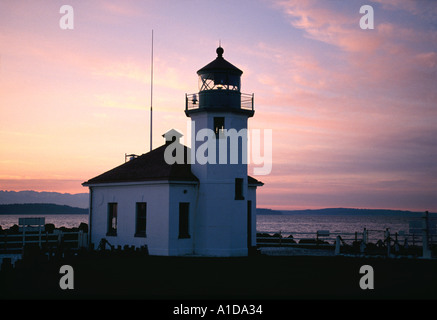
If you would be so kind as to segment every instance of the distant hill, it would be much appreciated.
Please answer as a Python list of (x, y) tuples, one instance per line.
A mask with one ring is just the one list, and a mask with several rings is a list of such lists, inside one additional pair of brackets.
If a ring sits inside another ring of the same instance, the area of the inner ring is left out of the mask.
[(88, 214), (88, 209), (73, 207), (65, 205), (49, 204), (41, 204), (12, 204), (0, 205), (0, 215), (5, 214), (21, 214), (40, 215), (63, 214)]
[[(375, 209), (367, 209), (345, 208), (333, 208), (317, 209), (295, 210), (281, 210), (263, 209), (257, 208), (257, 214), (264, 215), (270, 215), (274, 214), (279, 215), (296, 214), (319, 215), (385, 215), (408, 216), (422, 216), (425, 212), (416, 212), (404, 210)], [(436, 213), (430, 213), (430, 216), (434, 216), (437, 215)]]
[(283, 214), (282, 211), (280, 211), (264, 208), (257, 208), (256, 210), (256, 214), (261, 215), (279, 215)]
[[(85, 193), (71, 194), (67, 193), (49, 192), (25, 191), (8, 191), (0, 190), (0, 214), (6, 214), (7, 209), (16, 212), (22, 212), (28, 210), (33, 214), (42, 214), (45, 209), (45, 214), (49, 214), (67, 212), (64, 214), (70, 214), (70, 209), (66, 209), (69, 207), (73, 209), (73, 213), (88, 213), (89, 199), (89, 194)], [(402, 210), (372, 209), (340, 208), (311, 209), (303, 210), (277, 210), (266, 208), (257, 208), (255, 212), (259, 215), (285, 215), (289, 214), (328, 215), (383, 215), (422, 216), (424, 212), (417, 212)], [(20, 204), (28, 204), (32, 207), (12, 207), (8, 208), (3, 205), (17, 205)], [(47, 205), (46, 207), (42, 206), (38, 208), (35, 204)], [(430, 216), (435, 217), (437, 213), (430, 213)], [(52, 205), (58, 205), (57, 209)], [(80, 211), (75, 211), (79, 209), (83, 209)], [(11, 213), (14, 214), (22, 214), (20, 213)], [(41, 212), (34, 213), (39, 210)]]
[(21, 191), (18, 192), (14, 191), (4, 191), (0, 190), (0, 204), (16, 204), (33, 203), (46, 203), (71, 206), (72, 207), (84, 208), (88, 208), (89, 204), (89, 193), (81, 193), (75, 194), (52, 192)]

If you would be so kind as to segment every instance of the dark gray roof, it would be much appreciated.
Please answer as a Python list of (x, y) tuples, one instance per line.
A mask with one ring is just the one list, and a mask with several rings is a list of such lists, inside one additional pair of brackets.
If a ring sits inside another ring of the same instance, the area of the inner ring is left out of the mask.
[(250, 176), (248, 176), (248, 184), (251, 185), (263, 186), (264, 184), (264, 183)]
[[(117, 167), (91, 179), (83, 183), (83, 185), (107, 183), (128, 182), (153, 181), (163, 180), (166, 181), (198, 181), (198, 179), (191, 171), (191, 164), (176, 164), (171, 165), (167, 164), (164, 158), (164, 152), (167, 145), (165, 144), (149, 152), (131, 160)], [(185, 145), (184, 148), (185, 155), (189, 155), (189, 150)]]
[[(190, 148), (183, 146), (185, 155), (184, 160), (185, 164), (178, 164), (176, 163), (171, 165), (167, 164), (164, 158), (164, 153), (168, 144), (165, 144), (149, 152), (131, 160), (115, 168), (93, 178), (83, 183), (84, 186), (96, 184), (128, 182), (155, 181), (174, 181), (197, 182), (200, 180), (192, 173), (190, 164), (188, 163), (187, 158), (190, 153)], [(262, 182), (248, 175), (248, 184), (252, 185), (263, 186)]]

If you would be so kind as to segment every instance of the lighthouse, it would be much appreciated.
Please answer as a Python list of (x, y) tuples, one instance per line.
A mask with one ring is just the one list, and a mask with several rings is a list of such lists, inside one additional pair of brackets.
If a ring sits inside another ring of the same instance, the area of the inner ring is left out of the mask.
[(201, 255), (216, 256), (245, 256), (256, 244), (255, 188), (263, 184), (248, 176), (247, 163), (247, 139), (248, 119), (254, 115), (254, 95), (241, 93), (241, 78), (243, 71), (230, 63), (223, 57), (224, 50), (221, 46), (216, 49), (217, 57), (211, 62), (197, 71), (199, 88), (198, 93), (186, 95), (185, 114), (191, 118), (192, 128), (192, 144), (191, 169), (193, 173), (199, 180), (199, 198), (195, 221), (196, 235), (195, 242), (196, 252)]
[(113, 246), (133, 246), (137, 248), (147, 247), (149, 255), (174, 256), (217, 256), (221, 257), (246, 256), (256, 249), (256, 188), (264, 184), (247, 174), (247, 139), (248, 119), (254, 115), (253, 95), (241, 93), (241, 76), (243, 72), (223, 58), (224, 48), (218, 47), (216, 59), (198, 71), (199, 91), (194, 94), (186, 94), (185, 105), (185, 115), (191, 118), (192, 141), (190, 149), (180, 143), (182, 134), (172, 128), (163, 135), (164, 144), (146, 153), (135, 157), (83, 183), (89, 190), (90, 199), (89, 216), (89, 242), (96, 247), (108, 242)]

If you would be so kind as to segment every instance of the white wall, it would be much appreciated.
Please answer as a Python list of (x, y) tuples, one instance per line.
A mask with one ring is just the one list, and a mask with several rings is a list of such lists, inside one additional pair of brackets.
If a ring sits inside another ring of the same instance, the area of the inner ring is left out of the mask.
[[(208, 163), (206, 164), (200, 164), (196, 157), (199, 153), (203, 155), (202, 148), (206, 146), (206, 138), (201, 141), (192, 141), (192, 145), (196, 145), (192, 152), (192, 159), (196, 160), (192, 167), (192, 171), (201, 181), (206, 180), (210, 180), (233, 179), (237, 177), (243, 177), (247, 176), (247, 163), (231, 164), (230, 161), (230, 156), (231, 152), (230, 147), (231, 144), (228, 137), (227, 144), (227, 160), (225, 165), (218, 164), (220, 160), (219, 155), (219, 141), (223, 139), (216, 139), (216, 152), (215, 164)], [(235, 129), (238, 133), (242, 129), (247, 129), (247, 116), (238, 114), (219, 112), (202, 112), (200, 113), (192, 114), (191, 118), (194, 122), (194, 128), (195, 132), (192, 132), (192, 140), (197, 137), (197, 132), (202, 129), (207, 128), (213, 130), (214, 128), (214, 117), (225, 117), (225, 129)], [(241, 148), (243, 144), (239, 143), (239, 149), (238, 151), (241, 155), (242, 151)]]
[[(242, 256), (247, 255), (247, 199), (248, 195), (247, 186), (247, 163), (229, 164), (230, 144), (228, 140), (227, 156), (228, 160), (227, 164), (217, 164), (219, 160), (219, 144), (216, 145), (216, 164), (201, 164), (197, 161), (191, 165), (192, 171), (200, 179), (199, 194), (199, 207), (195, 220), (197, 233), (195, 239), (195, 253), (202, 255), (215, 256)], [(225, 117), (225, 129), (234, 129), (238, 132), (242, 129), (247, 129), (247, 116), (228, 112), (200, 112), (191, 115), (195, 128), (194, 136), (202, 128), (214, 129), (214, 117)], [(235, 200), (235, 178), (243, 178), (243, 184), (244, 200)], [(196, 141), (196, 154), (199, 147), (206, 143), (203, 141)], [(243, 144), (239, 143), (239, 154)]]
[[(142, 185), (106, 186), (93, 187), (92, 212), (90, 219), (91, 235), (91, 241), (96, 248), (102, 238), (106, 238), (111, 245), (118, 245), (122, 246), (126, 245), (139, 247), (147, 244), (150, 254), (155, 255), (168, 255), (168, 245), (169, 219), (168, 215), (169, 201), (169, 184)], [(135, 237), (136, 202), (147, 202), (147, 214), (146, 237)], [(108, 203), (118, 203), (117, 222), (117, 236), (107, 236)]]
[[(175, 184), (170, 184), (169, 220), (169, 255), (186, 255), (194, 253), (193, 240), (195, 235), (194, 226), (194, 220), (197, 203), (197, 185)], [(182, 202), (189, 203), (189, 232), (190, 238), (179, 238), (179, 203)]]
[[(171, 184), (161, 182), (152, 184), (103, 186), (93, 187), (93, 193), (91, 223), (91, 239), (96, 249), (102, 237), (107, 239), (111, 245), (130, 246), (140, 247), (144, 245), (148, 245), (149, 255), (183, 255), (193, 253), (193, 245), (194, 223), (193, 219), (196, 206), (197, 186), (192, 184), (183, 184), (179, 183)], [(179, 202), (190, 202), (190, 220), (189, 225), (191, 238), (185, 239), (179, 239)], [(146, 237), (135, 237), (136, 202), (147, 202), (147, 210)], [(118, 203), (117, 236), (107, 236), (108, 203)]]
[(247, 255), (247, 200), (235, 200), (235, 181), (226, 181), (222, 180), (221, 182), (216, 181), (201, 184), (200, 188), (198, 212), (196, 213), (195, 222), (197, 233), (195, 236), (195, 244), (196, 254), (214, 256), (236, 256)]

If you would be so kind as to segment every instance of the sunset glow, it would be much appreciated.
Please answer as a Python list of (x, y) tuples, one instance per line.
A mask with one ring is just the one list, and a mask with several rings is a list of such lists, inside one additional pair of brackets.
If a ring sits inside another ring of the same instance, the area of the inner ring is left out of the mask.
[[(164, 144), (162, 134), (173, 128), (187, 136), (187, 118), (184, 113), (186, 93), (198, 92), (197, 71), (216, 57), (215, 51), (220, 40), (227, 60), (242, 70), (242, 92), (255, 94), (255, 116), (249, 120), (249, 129), (272, 129), (272, 173), (255, 177), (266, 184), (258, 191), (257, 207), (277, 209), (298, 209), (336, 207), (375, 208), (437, 211), (437, 3), (433, 1), (300, 1), (294, 0), (258, 1), (64, 1), (74, 9), (74, 30), (60, 29), (60, 1), (2, 0), (0, 6), (0, 190), (29, 190), (74, 193), (89, 192), (81, 183), (124, 162), (125, 153), (141, 154), (149, 151), (150, 109), (151, 30), (154, 29), (153, 148)], [(374, 10), (374, 29), (360, 29), (360, 6), (370, 4)]]

